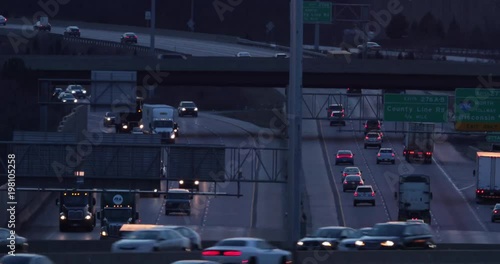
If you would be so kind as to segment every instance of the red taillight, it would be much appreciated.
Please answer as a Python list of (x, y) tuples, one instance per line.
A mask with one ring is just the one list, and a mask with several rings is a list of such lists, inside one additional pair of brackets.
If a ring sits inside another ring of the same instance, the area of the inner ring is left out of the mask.
[(430, 156), (432, 153), (430, 152), (426, 152), (426, 155)]
[(227, 251), (222, 254), (225, 256), (241, 256), (241, 252), (239, 251)]
[(336, 157), (337, 159), (341, 157), (339, 156), (338, 154)]
[(347, 176), (347, 173), (343, 173), (343, 176)]
[(416, 153), (413, 151), (408, 152), (411, 154), (412, 154)]
[(381, 140), (381, 139), (380, 135), (377, 139), (377, 140)]
[(377, 156), (380, 157), (381, 155), (382, 154), (378, 153)]
[(203, 251), (202, 254), (204, 256), (216, 256), (220, 255), (220, 252), (218, 251), (210, 250), (206, 250), (208, 251)]
[(346, 180), (342, 183), (344, 184), (348, 184), (348, 182)]
[(362, 181), (359, 182), (360, 185), (364, 185), (364, 182)]
[(494, 214), (497, 214), (498, 212), (498, 210), (494, 210)]
[(372, 192), (371, 196), (372, 194), (373, 198), (375, 196), (375, 192)]
[(352, 158), (353, 157), (352, 153), (350, 156), (349, 154), (349, 158)]
[(354, 195), (355, 197), (359, 195), (358, 194), (357, 192), (354, 192)]
[(370, 138), (367, 136), (364, 138), (368, 140)]
[(393, 158), (395, 155), (394, 153), (391, 154)]
[(366, 128), (369, 126), (365, 125), (365, 129)]
[(477, 194), (481, 194), (484, 193), (484, 190), (480, 189), (477, 189), (476, 192)]

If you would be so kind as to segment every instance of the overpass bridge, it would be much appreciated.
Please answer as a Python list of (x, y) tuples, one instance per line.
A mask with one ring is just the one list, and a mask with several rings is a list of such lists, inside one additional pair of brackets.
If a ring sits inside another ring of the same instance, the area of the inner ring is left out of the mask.
[[(144, 76), (156, 73), (168, 74), (168, 78), (163, 78), (163, 84), (168, 85), (235, 87), (260, 87), (264, 88), (283, 87), (288, 86), (288, 74), (289, 66), (288, 59), (268, 58), (200, 57), (191, 57), (187, 59), (175, 58), (160, 60), (151, 56), (44, 56), (16, 56), (24, 61), (26, 67), (37, 72), (38, 78), (90, 79), (92, 70), (115, 71), (137, 71), (137, 80), (143, 80)], [(319, 88), (346, 87), (368, 89), (446, 90), (452, 90), (463, 87), (493, 86), (480, 80), (482, 75), (484, 79), (494, 79), (500, 75), (500, 68), (493, 64), (471, 64), (443, 61), (383, 60), (370, 60), (318, 58), (303, 59), (303, 87), (308, 88)], [(7, 60), (14, 57), (8, 56), (0, 56), (0, 66)]]

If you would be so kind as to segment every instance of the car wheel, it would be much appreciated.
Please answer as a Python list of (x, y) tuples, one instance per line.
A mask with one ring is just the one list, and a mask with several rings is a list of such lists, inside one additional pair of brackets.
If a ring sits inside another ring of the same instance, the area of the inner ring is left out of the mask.
[(257, 261), (255, 257), (251, 257), (248, 263), (251, 264), (257, 264)]
[(495, 221), (495, 219), (493, 218), (491, 218), (491, 222), (494, 223)]
[(197, 112), (195, 115), (194, 113), (194, 117), (198, 117), (198, 116)]
[(286, 264), (287, 262), (287, 258), (286, 257), (282, 257), (282, 258), (279, 264)]
[(380, 162), (381, 161), (377, 160), (376, 163), (379, 164)]
[(372, 203), (372, 206), (375, 206), (376, 204), (376, 202), (374, 200)]
[(343, 192), (346, 192), (346, 189), (343, 189)]
[(366, 143), (364, 146), (364, 149), (368, 148), (367, 147)]
[(354, 200), (353, 205), (355, 208), (357, 205), (357, 204)]
[(188, 215), (186, 216), (190, 216), (190, 212), (185, 213)]
[(165, 215), (168, 216), (170, 212), (169, 211), (165, 211)]
[(333, 122), (330, 122), (330, 126), (333, 126)]
[(394, 164), (395, 164), (395, 160), (392, 160), (391, 163)]

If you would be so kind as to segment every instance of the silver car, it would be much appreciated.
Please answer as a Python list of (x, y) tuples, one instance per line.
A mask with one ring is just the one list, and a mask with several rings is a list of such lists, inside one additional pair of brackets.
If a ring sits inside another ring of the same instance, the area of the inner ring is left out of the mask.
[(370, 132), (366, 134), (364, 141), (364, 146), (365, 150), (368, 146), (375, 146), (379, 148), (381, 148), (382, 142), (382, 138), (379, 133), (374, 132)]
[(375, 206), (375, 196), (376, 192), (373, 189), (371, 185), (362, 185), (357, 187), (354, 193), (354, 197), (353, 204), (355, 206), (362, 203), (367, 203), (373, 205), (371, 206)]
[(379, 164), (382, 162), (391, 162), (389, 163), (395, 164), (395, 154), (393, 149), (391, 148), (380, 148), (377, 154), (377, 164)]
[(183, 236), (176, 231), (170, 228), (157, 227), (151, 229), (143, 230), (139, 230), (131, 233), (124, 238), (112, 244), (111, 252), (150, 252), (174, 250), (191, 251), (191, 244), (189, 239)]

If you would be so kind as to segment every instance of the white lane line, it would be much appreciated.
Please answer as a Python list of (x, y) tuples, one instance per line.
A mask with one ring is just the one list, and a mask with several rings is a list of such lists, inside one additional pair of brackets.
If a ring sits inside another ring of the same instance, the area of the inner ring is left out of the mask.
[(467, 205), (468, 208), (472, 214), (483, 230), (487, 232), (488, 230), (487, 228), (480, 219), (475, 212), (469, 203), (464, 195), (461, 191), (454, 183), (451, 178), (442, 167), (436, 160), (434, 157), (432, 159), (433, 161), (449, 182), (454, 188), (463, 200)]
[(468, 189), (475, 186), (477, 184), (473, 184), (459, 189), (461, 191)]

